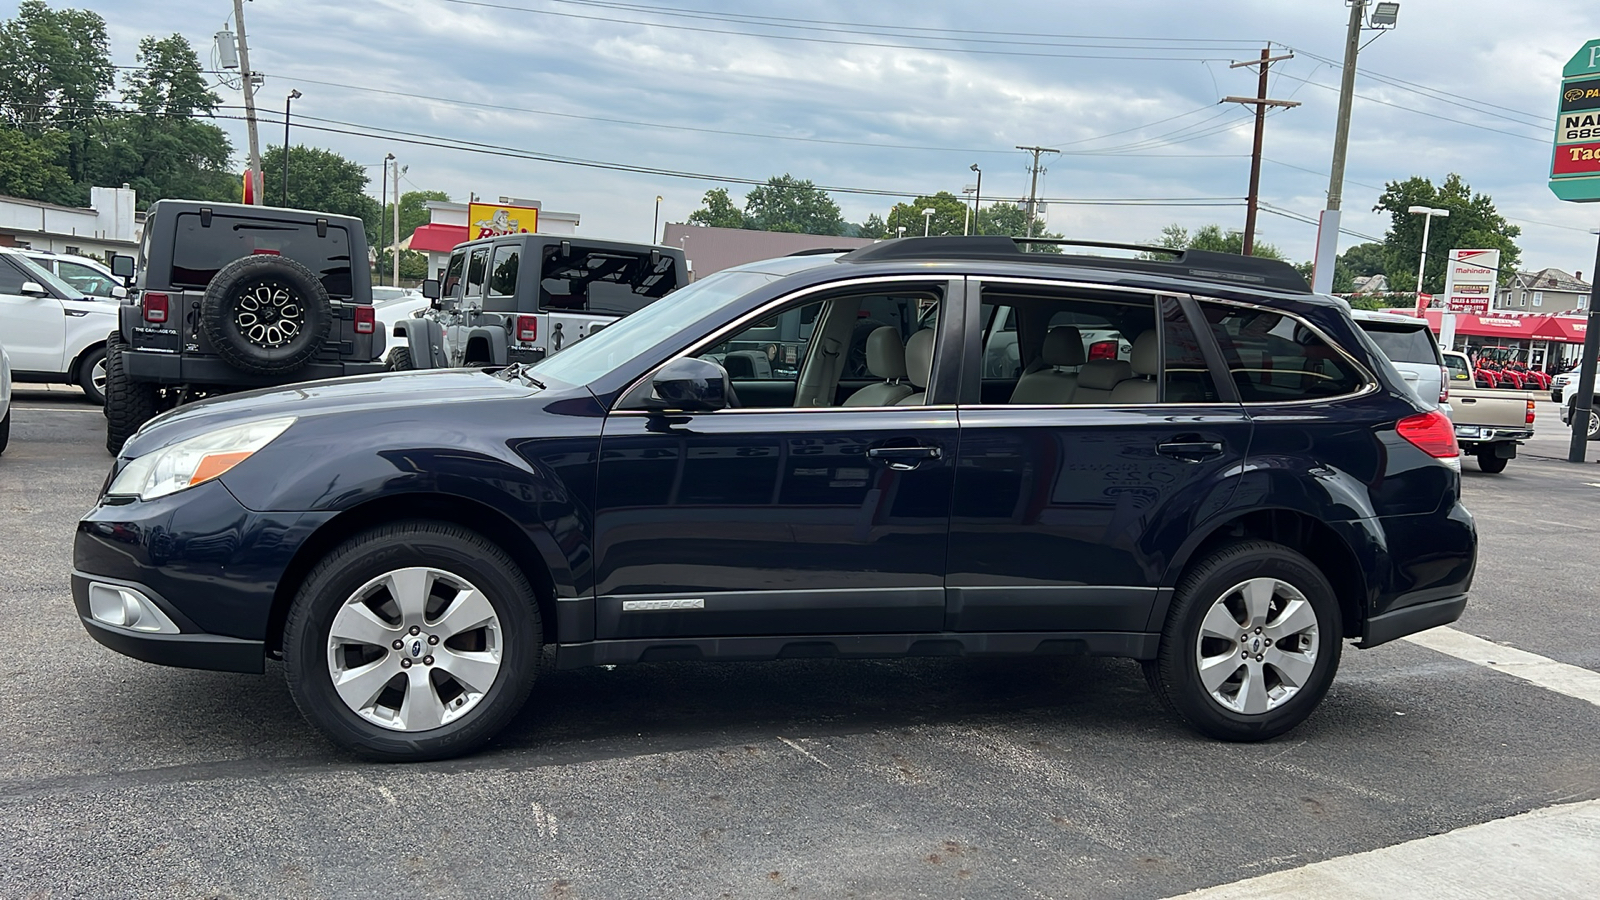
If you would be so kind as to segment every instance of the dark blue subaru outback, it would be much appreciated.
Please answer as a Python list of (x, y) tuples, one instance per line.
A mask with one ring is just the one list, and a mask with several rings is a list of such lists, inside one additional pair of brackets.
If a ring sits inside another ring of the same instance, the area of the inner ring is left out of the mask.
[(978, 655), (1090, 654), (1138, 658), (1159, 698), (1198, 732), (1228, 741), (1273, 738), (1307, 718), (1330, 687), (1346, 639), (1366, 648), (1458, 618), (1475, 564), (1475, 523), (1460, 501), (1459, 459), (1450, 421), (1416, 396), (1335, 299), (1317, 297), (1286, 264), (1188, 250), (1159, 258), (1029, 252), (1007, 237), (890, 240), (846, 254), (788, 257), (710, 275), (535, 366), (366, 376), (253, 392), (187, 406), (149, 422), (123, 448), (100, 502), (78, 526), (73, 597), (89, 634), (120, 653), (170, 665), (256, 673), (280, 656), (299, 708), (340, 746), (393, 761), (438, 758), (475, 749), (516, 716), (550, 651), (558, 668), (646, 661)]

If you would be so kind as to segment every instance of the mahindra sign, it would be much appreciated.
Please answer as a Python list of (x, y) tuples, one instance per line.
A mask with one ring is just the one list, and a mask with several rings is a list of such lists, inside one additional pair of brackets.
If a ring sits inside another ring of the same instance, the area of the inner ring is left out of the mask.
[(1446, 308), (1454, 312), (1477, 313), (1487, 312), (1497, 285), (1500, 254), (1498, 249), (1455, 249), (1450, 251), (1446, 276), (1445, 299)]

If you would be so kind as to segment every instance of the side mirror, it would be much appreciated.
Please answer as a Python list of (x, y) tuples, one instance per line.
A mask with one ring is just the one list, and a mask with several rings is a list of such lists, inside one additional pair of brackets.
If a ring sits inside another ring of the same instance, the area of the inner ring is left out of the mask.
[(681, 358), (668, 363), (659, 370), (652, 379), (652, 393), (646, 404), (652, 409), (695, 412), (708, 412), (729, 407), (728, 377), (726, 370), (715, 362), (697, 358)]
[(49, 296), (49, 292), (40, 284), (34, 281), (26, 281), (21, 285), (19, 293), (24, 296), (44, 297)]
[(440, 282), (435, 279), (427, 279), (422, 282), (421, 287), (421, 293), (426, 299), (433, 300), (439, 299), (440, 295)]
[(113, 256), (111, 260), (111, 271), (114, 276), (124, 279), (131, 279), (135, 273), (134, 259), (130, 256), (118, 254)]
[(113, 285), (111, 289), (111, 297), (118, 300), (125, 299), (129, 293), (126, 287), (119, 285)]

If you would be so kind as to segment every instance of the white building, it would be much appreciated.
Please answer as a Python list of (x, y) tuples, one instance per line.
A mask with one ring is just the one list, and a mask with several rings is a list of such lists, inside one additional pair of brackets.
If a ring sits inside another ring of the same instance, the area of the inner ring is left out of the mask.
[(0, 196), (0, 246), (28, 248), (75, 255), (105, 258), (112, 253), (132, 255), (136, 252), (143, 215), (135, 213), (136, 191), (126, 186), (120, 188), (91, 187), (91, 208), (69, 207), (12, 197)]
[[(457, 245), (469, 240), (468, 215), (468, 204), (451, 201), (428, 201), (425, 205), (430, 213), (430, 222), (417, 228), (403, 244), (401, 248), (427, 253), (429, 277), (437, 277), (446, 264), (451, 250)], [(538, 210), (536, 232), (543, 234), (575, 234), (580, 221), (580, 214), (544, 210), (540, 201), (499, 196), (498, 203), (502, 205), (530, 207)], [(485, 199), (476, 202), (491, 202)]]

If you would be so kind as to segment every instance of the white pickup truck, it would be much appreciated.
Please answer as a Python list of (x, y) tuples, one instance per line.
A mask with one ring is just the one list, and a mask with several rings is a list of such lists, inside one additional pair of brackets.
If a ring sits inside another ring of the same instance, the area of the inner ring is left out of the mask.
[(1534, 436), (1535, 392), (1527, 391), (1476, 388), (1469, 358), (1459, 352), (1445, 350), (1442, 354), (1449, 377), (1448, 390), (1456, 439), (1463, 454), (1475, 455), (1481, 470), (1487, 473), (1497, 473), (1504, 470), (1509, 460), (1515, 457), (1518, 443)]
[(0, 249), (0, 334), (4, 335), (14, 381), (78, 384), (92, 404), (104, 405), (106, 337), (116, 327), (118, 305), (89, 297), (20, 254)]

